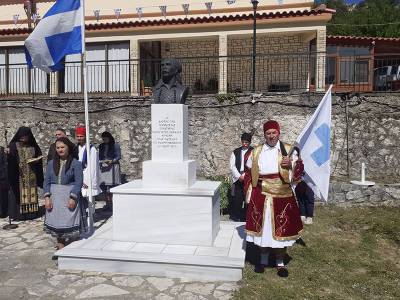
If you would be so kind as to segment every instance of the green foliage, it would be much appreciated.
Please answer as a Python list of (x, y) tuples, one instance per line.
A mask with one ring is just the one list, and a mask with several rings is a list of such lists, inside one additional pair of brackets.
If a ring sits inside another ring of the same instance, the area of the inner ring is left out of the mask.
[(231, 93), (227, 94), (220, 94), (215, 96), (215, 97), (219, 103), (224, 103), (225, 101), (229, 103), (230, 104), (234, 104), (239, 102), (239, 101), (238, 97), (236, 93)]
[(216, 181), (220, 181), (221, 183), (220, 188), (219, 186), (220, 197), (220, 201), (221, 213), (225, 212), (228, 208), (229, 202), (229, 198), (232, 184), (229, 176), (226, 176), (220, 175), (218, 176), (213, 176), (208, 178), (209, 180)]
[[(332, 8), (337, 10), (332, 19), (328, 25), (328, 34), (337, 35), (372, 36), (370, 37), (400, 37), (400, 0), (365, 0), (355, 6), (348, 6), (344, 0), (323, 0), (321, 1), (316, 1), (316, 4), (325, 3), (328, 8)], [(333, 24), (350, 24), (345, 26)], [(359, 25), (367, 25), (370, 24), (369, 26), (356, 26)], [(376, 24), (385, 24), (387, 25), (374, 25)], [(389, 23), (396, 23), (394, 24), (388, 24)]]

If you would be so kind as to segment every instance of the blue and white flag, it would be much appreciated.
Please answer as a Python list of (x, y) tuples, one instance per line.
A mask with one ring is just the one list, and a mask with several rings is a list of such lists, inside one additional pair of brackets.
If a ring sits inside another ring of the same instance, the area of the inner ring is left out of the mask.
[(62, 60), (66, 55), (82, 53), (82, 31), (83, 22), (81, 0), (57, 0), (56, 2), (44, 16), (26, 40), (25, 43), (27, 63), (29, 67), (36, 67), (46, 72), (58, 71), (63, 68)]
[(327, 202), (329, 189), (330, 173), (330, 141), (331, 119), (332, 97), (331, 93), (332, 85), (328, 90), (311, 118), (297, 139), (304, 165), (305, 171), (305, 181), (312, 184), (317, 190), (322, 198)]

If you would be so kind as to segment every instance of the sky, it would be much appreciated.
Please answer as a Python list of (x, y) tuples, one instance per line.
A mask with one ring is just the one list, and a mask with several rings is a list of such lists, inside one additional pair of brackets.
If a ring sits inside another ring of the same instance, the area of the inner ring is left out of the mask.
[(346, 0), (346, 3), (351, 4), (358, 3), (362, 1), (363, 0)]

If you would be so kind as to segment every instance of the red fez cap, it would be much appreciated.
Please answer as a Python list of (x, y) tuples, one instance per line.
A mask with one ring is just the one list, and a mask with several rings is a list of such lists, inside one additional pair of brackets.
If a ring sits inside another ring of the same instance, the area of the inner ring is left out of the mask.
[(76, 134), (79, 135), (86, 135), (86, 131), (85, 127), (77, 127), (76, 130)]
[(280, 126), (278, 122), (274, 120), (270, 120), (265, 123), (264, 122), (263, 130), (264, 128), (264, 132), (270, 129), (276, 129), (280, 134)]

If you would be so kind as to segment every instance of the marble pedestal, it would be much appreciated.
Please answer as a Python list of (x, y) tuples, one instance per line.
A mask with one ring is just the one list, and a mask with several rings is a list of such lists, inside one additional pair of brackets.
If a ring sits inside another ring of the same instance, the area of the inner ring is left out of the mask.
[(74, 243), (57, 252), (59, 269), (72, 269), (107, 272), (122, 272), (140, 275), (176, 277), (194, 280), (216, 281), (235, 281), (241, 279), (245, 255), (244, 225), (239, 223), (220, 223), (220, 199), (219, 190), (220, 182), (204, 181), (196, 181), (196, 162), (188, 159), (188, 106), (175, 104), (161, 105), (152, 105), (152, 160), (143, 162), (143, 179), (130, 182), (112, 189), (113, 197), (113, 220), (88, 239)]
[(244, 266), (245, 255), (244, 224), (235, 222), (220, 222), (220, 229), (212, 246), (176, 245), (157, 243), (144, 243), (132, 241), (115, 241), (112, 236), (114, 217), (93, 234), (91, 238), (75, 242), (55, 253), (58, 257), (58, 269), (63, 270), (77, 270), (135, 274), (133, 275), (179, 278), (189, 281), (237, 281), (241, 279)]
[(194, 160), (178, 161), (179, 162), (155, 161), (152, 160), (143, 162), (143, 181), (142, 183), (144, 187), (157, 189), (164, 188), (168, 189), (172, 187), (184, 189), (193, 185), (196, 181), (196, 163)]
[(128, 241), (185, 245), (193, 245), (212, 246), (219, 229), (220, 217), (220, 200), (218, 188), (221, 183), (209, 181), (198, 181), (188, 188), (153, 188), (145, 187), (140, 179), (111, 189), (113, 196), (113, 240), (120, 241)]

